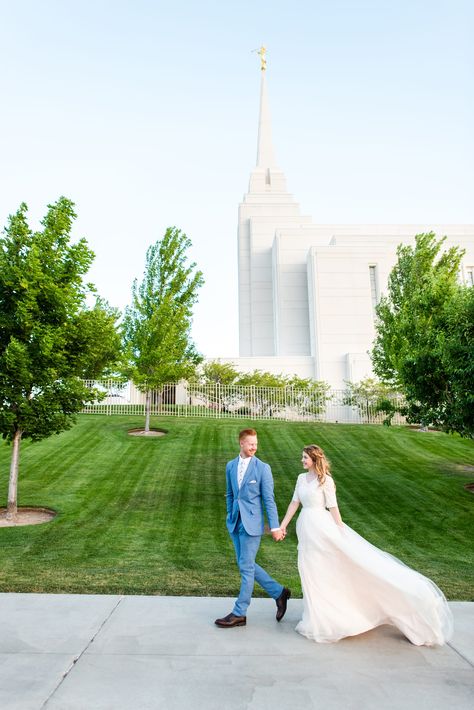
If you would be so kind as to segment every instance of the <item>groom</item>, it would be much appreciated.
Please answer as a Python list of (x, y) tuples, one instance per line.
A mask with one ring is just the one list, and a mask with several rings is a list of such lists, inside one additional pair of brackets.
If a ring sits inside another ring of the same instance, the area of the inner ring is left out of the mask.
[(276, 602), (277, 607), (276, 618), (279, 622), (285, 614), (291, 591), (274, 580), (255, 560), (264, 530), (263, 503), (265, 507), (273, 539), (278, 542), (283, 539), (284, 535), (279, 526), (278, 515), (273, 492), (273, 480), (270, 467), (255, 456), (258, 444), (256, 431), (252, 429), (245, 429), (239, 433), (240, 455), (226, 465), (226, 501), (227, 513), (226, 524), (235, 548), (236, 556), (241, 578), (240, 593), (231, 613), (215, 621), (216, 626), (227, 628), (246, 625), (246, 612), (250, 603), (255, 580)]

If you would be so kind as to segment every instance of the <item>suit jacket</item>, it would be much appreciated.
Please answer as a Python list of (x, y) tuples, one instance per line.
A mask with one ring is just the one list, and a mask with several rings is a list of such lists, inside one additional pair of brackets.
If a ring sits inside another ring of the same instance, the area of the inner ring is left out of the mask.
[(265, 508), (270, 528), (278, 528), (279, 524), (277, 508), (274, 498), (273, 479), (270, 466), (254, 456), (249, 464), (241, 485), (240, 490), (237, 481), (239, 457), (229, 462), (226, 467), (226, 503), (227, 513), (226, 524), (230, 533), (234, 532), (240, 514), (244, 528), (249, 535), (260, 536), (264, 533), (264, 518), (262, 502)]

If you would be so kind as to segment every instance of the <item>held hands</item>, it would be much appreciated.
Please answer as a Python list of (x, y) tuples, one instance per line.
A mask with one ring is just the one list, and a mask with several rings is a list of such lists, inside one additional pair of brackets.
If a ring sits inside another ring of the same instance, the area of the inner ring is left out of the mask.
[(286, 529), (279, 528), (271, 531), (273, 532), (271, 532), (273, 538), (275, 542), (281, 541), (285, 538), (286, 534)]

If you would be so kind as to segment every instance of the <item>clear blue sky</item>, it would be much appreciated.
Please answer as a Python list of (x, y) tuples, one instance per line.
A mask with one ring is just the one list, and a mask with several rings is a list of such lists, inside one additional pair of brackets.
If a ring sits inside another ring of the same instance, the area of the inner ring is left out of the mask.
[(1, 1), (0, 226), (23, 200), (29, 205), (31, 224), (36, 227), (48, 204), (64, 194), (76, 203), (78, 217), (75, 235), (85, 236), (96, 255), (90, 278), (109, 303), (122, 308), (129, 302), (132, 281), (143, 274), (145, 251), (171, 224), (182, 228), (193, 241), (193, 256), (207, 278), (195, 314), (193, 332), (198, 347), (207, 356), (238, 354), (236, 237), (238, 204), (247, 188), (249, 174), (255, 163), (260, 75), (258, 57), (250, 51), (264, 43), (268, 48), (268, 82), (276, 156), (296, 199), (316, 223), (474, 223), (474, 2), (468, 0), (344, 0), (210, 2), (90, 0)]

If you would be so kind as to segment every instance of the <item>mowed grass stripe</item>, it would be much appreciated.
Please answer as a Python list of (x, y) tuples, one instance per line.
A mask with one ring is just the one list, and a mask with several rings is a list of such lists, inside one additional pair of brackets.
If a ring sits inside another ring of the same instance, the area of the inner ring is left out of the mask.
[[(128, 436), (128, 430), (141, 424), (140, 418), (87, 415), (71, 430), (34, 445), (24, 442), (21, 455), (20, 498), (21, 505), (47, 505), (59, 511), (56, 520), (46, 525), (13, 529), (0, 529), (0, 590), (5, 591), (234, 595), (239, 585), (233, 549), (225, 527), (225, 463), (238, 454), (237, 432), (252, 422), (157, 417), (151, 424), (169, 431), (165, 437), (149, 439)], [(438, 433), (426, 434), (407, 429), (352, 425), (318, 425), (306, 423), (258, 422), (259, 456), (270, 463), (274, 473), (276, 497), (281, 518), (289, 504), (300, 467), (301, 448), (308, 443), (319, 443), (327, 452), (336, 481), (340, 507), (345, 521), (366, 538), (433, 578), (451, 599), (472, 599), (474, 586), (471, 529), (473, 497), (463, 486), (474, 478), (469, 469), (474, 460), (474, 442)], [(296, 562), (296, 538), (293, 524), (285, 543), (275, 544), (268, 535), (263, 540), (258, 558), (278, 579), (300, 593)], [(0, 482), (6, 499), (10, 450), (6, 444), (0, 446)]]

